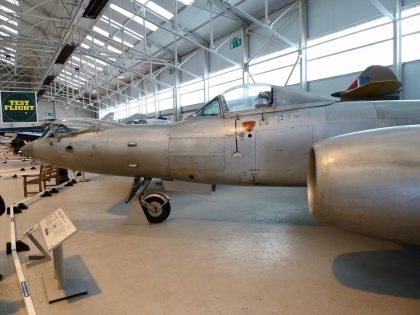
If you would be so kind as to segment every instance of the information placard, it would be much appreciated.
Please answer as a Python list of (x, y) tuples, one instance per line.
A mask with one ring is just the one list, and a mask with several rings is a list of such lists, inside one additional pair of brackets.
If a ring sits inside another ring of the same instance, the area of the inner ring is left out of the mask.
[(37, 102), (36, 93), (32, 92), (18, 92), (12, 91), (8, 92), (2, 91), (0, 93), (2, 120), (4, 123), (9, 122), (13, 123), (16, 122), (37, 122)]
[(42, 220), (40, 222), (41, 229), (47, 246), (48, 251), (52, 250), (77, 231), (76, 227), (73, 224), (61, 208), (60, 208)]

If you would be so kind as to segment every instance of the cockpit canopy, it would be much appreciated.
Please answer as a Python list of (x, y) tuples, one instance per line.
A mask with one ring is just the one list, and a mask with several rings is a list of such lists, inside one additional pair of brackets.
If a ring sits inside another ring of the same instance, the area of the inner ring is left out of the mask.
[(333, 101), (332, 99), (295, 89), (263, 84), (247, 84), (229, 89), (224, 93), (214, 98), (195, 113), (194, 116), (205, 116), (220, 115), (223, 113), (236, 112), (249, 110), (257, 108), (266, 108), (278, 106), (294, 105), (303, 104), (323, 102), (329, 102)]
[(50, 125), (43, 134), (40, 138), (55, 137), (61, 137), (69, 135), (91, 132), (113, 128), (122, 124), (113, 122), (93, 119), (85, 118), (69, 118), (67, 119), (57, 120)]

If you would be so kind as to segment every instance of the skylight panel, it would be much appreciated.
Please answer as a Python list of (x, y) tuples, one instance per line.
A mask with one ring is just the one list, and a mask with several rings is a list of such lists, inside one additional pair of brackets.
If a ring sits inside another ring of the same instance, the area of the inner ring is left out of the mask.
[(110, 45), (107, 45), (107, 49), (116, 53), (121, 54), (122, 54), (122, 51)]
[(1, 5), (0, 6), (0, 10), (1, 10), (8, 13), (15, 13), (16, 15), (16, 11), (10, 9)]
[(89, 35), (87, 35), (86, 38), (89, 42), (92, 42), (93, 39), (93, 42), (100, 46), (104, 46), (105, 44), (105, 43), (101, 41), (96, 39), (97, 38), (93, 38)]
[(15, 65), (15, 63), (11, 61), (6, 59), (2, 59), (2, 62), (5, 62), (12, 65)]
[(13, 4), (14, 5), (18, 6), (19, 4), (17, 0), (5, 0), (8, 2)]
[(104, 36), (105, 37), (109, 37), (109, 33), (102, 29), (96, 26), (94, 26), (93, 28), (93, 32), (94, 31)]
[(143, 25), (147, 28), (153, 31), (155, 31), (159, 28), (157, 26), (152, 23), (148, 22), (149, 21), (144, 21), (144, 19), (139, 16), (134, 16), (133, 20), (141, 25)]
[(96, 62), (101, 64), (105, 66), (107, 65), (107, 63), (101, 60), (88, 56), (85, 57), (92, 60), (96, 60)]
[[(66, 66), (66, 70), (62, 70), (62, 72), (61, 74), (73, 81), (80, 83), (80, 82), (85, 83), (86, 81), (86, 79), (82, 77), (80, 77), (80, 75), (74, 73), (69, 71), (73, 71), (74, 70)], [(62, 73), (64, 73), (70, 76), (67, 76)]]
[[(169, 20), (173, 18), (173, 14), (155, 3), (151, 1), (146, 1), (146, 2), (145, 6), (154, 12), (166, 19)], [(143, 1), (135, 0), (138, 2), (145, 2)], [(143, 3), (142, 3), (143, 5), (145, 4)]]
[(177, 0), (187, 6), (193, 3), (195, 1), (193, 0)]
[(5, 36), (11, 36), (8, 34), (0, 31), (0, 35)]
[(143, 36), (127, 28), (125, 28), (125, 34), (129, 35), (134, 38), (138, 40), (142, 40), (143, 38)]
[[(4, 49), (0, 49), (0, 52), (4, 53), (11, 56), (15, 57), (15, 54), (10, 53), (5, 51)], [(13, 52), (15, 52), (14, 49)], [(6, 46), (5, 48), (7, 49)]]
[(80, 67), (79, 72), (84, 74), (87, 77), (97, 75), (95, 74), (97, 73), (92, 70), (86, 67)]
[(96, 66), (95, 65), (95, 64), (90, 63), (83, 60), (81, 61), (84, 65), (85, 64), (97, 70), (102, 71), (103, 69), (103, 68)]
[(107, 17), (103, 15), (102, 14), (101, 20), (106, 23), (108, 24), (110, 23), (112, 27), (113, 27), (119, 30), (122, 29), (123, 29), (124, 33), (129, 35), (136, 39), (141, 40), (143, 39), (143, 36), (140, 34), (129, 28), (125, 26), (124, 26), (116, 21)]
[[(95, 66), (95, 64), (90, 63), (84, 60), (82, 60), (79, 58), (74, 56), (71, 58), (79, 62), (80, 65), (80, 62), (85, 65), (87, 65), (91, 67), (96, 69), (97, 70), (101, 71), (104, 69), (98, 66)], [(106, 65), (106, 63), (102, 62), (101, 63)]]
[(96, 66), (94, 66), (96, 65), (82, 60), (82, 63), (87, 65), (91, 67), (96, 69), (97, 70), (102, 71), (103, 69), (103, 68)]
[(82, 47), (86, 49), (90, 49), (90, 46), (87, 45), (83, 43), (82, 42), (81, 47)]
[(0, 25), (0, 27), (9, 32), (15, 34), (19, 33), (18, 32), (17, 30), (9, 27), (5, 25)]
[(102, 15), (101, 17), (101, 21), (102, 21), (108, 24), (110, 23), (111, 25), (112, 26), (116, 28), (123, 28), (123, 25), (112, 19), (110, 19), (106, 16)]
[(144, 20), (140, 17), (112, 3), (111, 2), (110, 8), (111, 8), (116, 11), (130, 19), (132, 19), (141, 25), (143, 25), (153, 31), (157, 30), (158, 28), (157, 26), (152, 23), (146, 21), (146, 23), (144, 23)]
[(3, 47), (6, 49), (13, 52), (16, 52), (16, 50), (12, 48), (8, 47)]
[(79, 79), (74, 77), (70, 77), (70, 80), (75, 83), (79, 84), (80, 85), (85, 83)]
[(65, 85), (69, 85), (73, 87), (74, 88), (78, 88), (82, 85), (80, 84), (76, 84), (67, 80), (64, 79), (59, 76), (58, 79), (58, 81)]
[(9, 23), (17, 26), (18, 25), (16, 21), (10, 18), (4, 16), (0, 14), (0, 19)]
[(129, 47), (131, 48), (135, 47), (132, 44), (126, 41), (122, 41), (122, 39), (116, 36), (115, 37), (114, 35), (113, 40), (119, 43), (123, 43), (124, 45)]
[(68, 75), (61, 74), (62, 78), (66, 80), (71, 83), (80, 85), (83, 84), (85, 83), (78, 80), (72, 76), (66, 76)]
[(134, 14), (124, 9), (123, 8), (112, 3), (111, 2), (110, 8), (114, 10), (127, 17), (127, 18), (131, 18), (135, 15)]

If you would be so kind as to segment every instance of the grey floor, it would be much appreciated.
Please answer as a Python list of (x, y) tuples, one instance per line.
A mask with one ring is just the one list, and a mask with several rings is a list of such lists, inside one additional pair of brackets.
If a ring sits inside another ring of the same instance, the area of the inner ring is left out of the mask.
[[(420, 253), (413, 249), (404, 249), (393, 243), (352, 234), (317, 224), (308, 214), (305, 189), (218, 186), (216, 192), (209, 196), (180, 193), (169, 193), (172, 203), (172, 214), (166, 222), (160, 225), (132, 226), (124, 224), (129, 209), (123, 202), (131, 184), (132, 179), (88, 174), (89, 181), (64, 189), (57, 195), (37, 201), (17, 217), (18, 237), (27, 229), (58, 208), (62, 208), (78, 228), (78, 232), (64, 243), (64, 263), (70, 276), (83, 279), (88, 287), (88, 295), (49, 305), (42, 279), (54, 272), (51, 262), (24, 269), (38, 314), (420, 314)], [(0, 253), (0, 272), (4, 275), (0, 285), (0, 314), (26, 314), (11, 258), (5, 253), (5, 242), (10, 241), (9, 218), (5, 215), (0, 218), (0, 238), (2, 242)], [(10, 162), (0, 165), (0, 193), (8, 204), (23, 198), (22, 178), (12, 179), (9, 175), (14, 172), (21, 175), (19, 169), (30, 162)], [(37, 254), (35, 247), (31, 245), (31, 251), (21, 253), (21, 260), (26, 263), (28, 254)], [(34, 235), (41, 240), (42, 236), (38, 230)], [(153, 185), (152, 189), (161, 190), (160, 186)]]

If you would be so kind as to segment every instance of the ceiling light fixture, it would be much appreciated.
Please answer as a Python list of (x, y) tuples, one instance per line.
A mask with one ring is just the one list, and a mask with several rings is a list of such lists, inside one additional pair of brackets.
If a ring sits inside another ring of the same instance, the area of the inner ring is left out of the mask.
[(91, 0), (85, 10), (83, 14), (83, 17), (92, 19), (96, 19), (97, 17), (106, 5), (108, 2), (108, 0)]
[(55, 62), (57, 64), (64, 64), (73, 52), (77, 46), (78, 44), (74, 42), (69, 42), (71, 43), (67, 43), (62, 49), (60, 53)]
[(37, 92), (37, 96), (39, 96), (39, 97), (43, 95), (46, 91), (46, 90), (42, 88), (43, 89), (41, 89)]
[(54, 80), (55, 76), (54, 74), (51, 74), (47, 76), (44, 80), (42, 84), (43, 85), (50, 85), (53, 80)]

